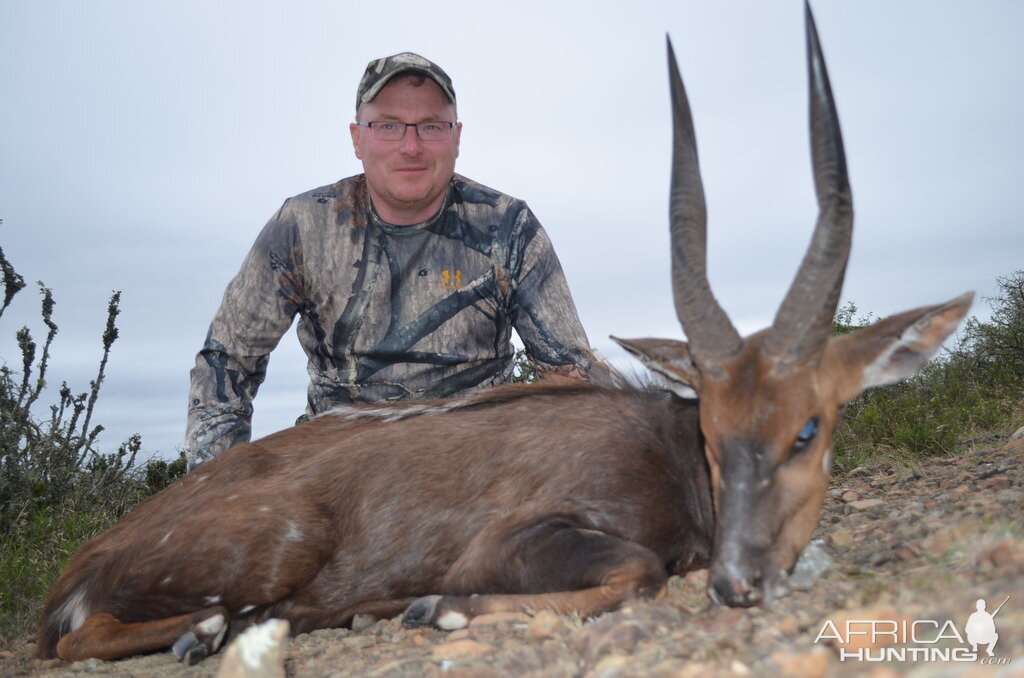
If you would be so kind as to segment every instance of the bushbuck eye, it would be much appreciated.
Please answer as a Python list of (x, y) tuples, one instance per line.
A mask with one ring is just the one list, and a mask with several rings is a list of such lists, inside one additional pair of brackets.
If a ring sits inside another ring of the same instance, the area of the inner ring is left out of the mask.
[(807, 448), (817, 434), (819, 426), (819, 418), (815, 416), (808, 419), (798, 434), (793, 446), (794, 453), (799, 452)]

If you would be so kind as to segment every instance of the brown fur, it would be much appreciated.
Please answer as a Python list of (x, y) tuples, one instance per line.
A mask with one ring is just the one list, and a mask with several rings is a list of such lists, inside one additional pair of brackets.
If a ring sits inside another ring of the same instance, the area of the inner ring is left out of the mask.
[[(71, 631), (65, 602), (81, 591), (84, 617), (106, 613), (123, 622), (140, 622), (187, 614), (218, 603), (233, 616), (288, 618), (294, 632), (347, 624), (357, 611), (379, 607), (400, 609), (414, 598), (433, 593), (463, 594), (517, 590), (516, 573), (495, 568), (494, 547), (529, 522), (552, 520), (639, 544), (655, 554), (663, 572), (705, 565), (710, 546), (710, 494), (693, 404), (652, 392), (610, 390), (583, 384), (516, 386), (491, 390), (436, 416), (421, 414), (389, 423), (327, 415), (252, 443), (237, 446), (143, 503), (123, 521), (81, 548), (57, 583), (46, 607), (39, 642), (39, 656), (53, 656), (58, 638)], [(445, 409), (445, 400), (427, 404)], [(423, 407), (418, 403), (389, 408)], [(556, 552), (553, 561), (570, 557)]]

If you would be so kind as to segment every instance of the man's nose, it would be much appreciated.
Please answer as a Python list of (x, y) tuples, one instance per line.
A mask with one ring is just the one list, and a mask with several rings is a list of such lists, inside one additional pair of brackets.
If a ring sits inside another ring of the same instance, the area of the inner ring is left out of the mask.
[(422, 142), (419, 137), (418, 128), (411, 125), (406, 127), (404, 136), (401, 142), (401, 150), (404, 155), (413, 156), (420, 154), (422, 150)]

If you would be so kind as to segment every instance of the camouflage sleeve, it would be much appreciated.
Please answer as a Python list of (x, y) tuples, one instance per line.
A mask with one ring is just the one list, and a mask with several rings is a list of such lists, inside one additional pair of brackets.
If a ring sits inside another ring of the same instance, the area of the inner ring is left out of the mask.
[(264, 228), (243, 263), (239, 272), (229, 284), (192, 370), (186, 433), (184, 447), (189, 469), (217, 456), (236, 443), (249, 441), (251, 431), (252, 401), (265, 376), (270, 353), (290, 326), (303, 298), (302, 255), (296, 220), (287, 201)]
[(524, 343), (529, 358), (540, 378), (563, 377), (589, 378), (604, 384), (609, 377), (605, 365), (595, 358), (579, 318), (561, 266), (548, 236), (530, 209), (525, 208), (518, 217), (510, 253), (509, 270), (511, 281), (510, 313), (516, 331)]

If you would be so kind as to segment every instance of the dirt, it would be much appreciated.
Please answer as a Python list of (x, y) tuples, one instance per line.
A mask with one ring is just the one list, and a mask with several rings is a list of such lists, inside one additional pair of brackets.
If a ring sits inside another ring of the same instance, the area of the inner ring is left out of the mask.
[[(354, 629), (323, 630), (286, 640), (285, 674), (294, 678), (329, 676), (589, 676), (608, 678), (619, 676), (875, 676), (1024, 676), (1024, 441), (1023, 437), (957, 456), (929, 460), (916, 470), (883, 466), (857, 469), (833, 481), (815, 537), (834, 562), (815, 581), (764, 608), (734, 609), (712, 606), (705, 592), (706, 570), (671, 579), (667, 598), (660, 601), (640, 601), (593, 619), (562, 617), (549, 613), (492, 615), (474, 619), (469, 628), (449, 633), (431, 629), (402, 629), (399, 619), (375, 621), (359, 618)], [(30, 638), (11, 653), (0, 654), (0, 676), (216, 676), (223, 652), (192, 667), (181, 666), (168, 652), (107, 662), (92, 660), (75, 663), (33, 660)], [(999, 636), (992, 659), (981, 644), (974, 659), (964, 626), (982, 598), (990, 614), (1009, 595), (994, 620)], [(918, 632), (906, 640), (899, 629)]]

